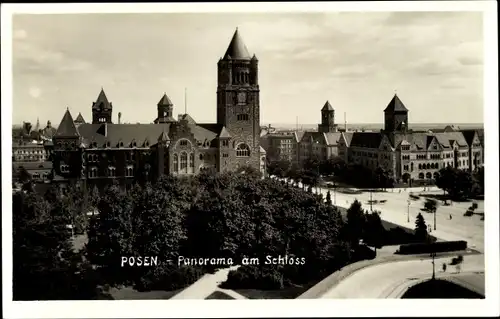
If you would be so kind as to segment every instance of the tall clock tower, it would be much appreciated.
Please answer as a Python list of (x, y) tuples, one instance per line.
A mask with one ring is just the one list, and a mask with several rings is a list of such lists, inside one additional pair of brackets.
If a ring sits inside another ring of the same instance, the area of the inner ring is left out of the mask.
[(240, 166), (251, 166), (258, 170), (260, 166), (259, 156), (260, 150), (259, 140), (260, 132), (260, 122), (258, 72), (258, 61), (255, 55), (251, 57), (236, 28), (236, 30), (223, 58), (219, 59), (218, 66), (217, 107), (217, 123), (224, 126), (231, 137), (229, 152), (226, 157), (231, 159), (220, 164), (228, 170), (232, 170)]

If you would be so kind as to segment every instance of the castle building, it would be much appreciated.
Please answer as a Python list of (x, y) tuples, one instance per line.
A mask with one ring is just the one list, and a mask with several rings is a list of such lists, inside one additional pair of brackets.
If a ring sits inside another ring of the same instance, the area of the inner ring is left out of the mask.
[(117, 179), (125, 185), (138, 181), (152, 180), (164, 174), (179, 176), (196, 174), (205, 169), (214, 169), (218, 172), (233, 171), (240, 167), (249, 166), (264, 173), (265, 151), (259, 146), (260, 124), (260, 91), (258, 81), (258, 58), (254, 55), (250, 55), (237, 29), (236, 30), (224, 55), (218, 62), (217, 87), (216, 123), (197, 123), (189, 114), (181, 114), (176, 121), (173, 116), (174, 105), (165, 93), (157, 104), (157, 116), (153, 124), (124, 124), (112, 122), (114, 107), (102, 88), (92, 107), (92, 123), (86, 123), (81, 114), (74, 120), (68, 108), (53, 138), (53, 164), (55, 175), (54, 181), (85, 181), (95, 184), (104, 184)]
[(338, 127), (335, 123), (335, 118), (334, 116), (335, 112), (329, 101), (326, 102), (321, 110), (321, 124), (318, 124), (318, 131), (308, 131), (304, 132), (299, 142), (298, 148), (299, 152), (298, 158), (299, 162), (303, 164), (306, 160), (313, 158), (317, 160), (322, 161), (339, 155), (339, 141), (341, 137), (341, 132), (338, 131)]
[(482, 147), (477, 131), (467, 132), (455, 131), (433, 132), (419, 132), (410, 130), (408, 122), (408, 110), (398, 96), (394, 96), (384, 111), (384, 129), (379, 132), (343, 132), (339, 144), (340, 154), (349, 163), (353, 163), (374, 169), (381, 167), (390, 172), (397, 181), (410, 184), (426, 184), (433, 183), (437, 177), (440, 169), (450, 166), (466, 170), (474, 170), (482, 165)]

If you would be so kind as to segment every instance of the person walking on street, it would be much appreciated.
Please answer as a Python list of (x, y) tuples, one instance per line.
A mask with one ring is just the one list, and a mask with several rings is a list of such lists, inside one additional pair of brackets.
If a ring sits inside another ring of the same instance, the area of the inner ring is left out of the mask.
[(442, 267), (443, 272), (446, 272), (447, 266), (445, 262), (444, 264), (443, 262)]

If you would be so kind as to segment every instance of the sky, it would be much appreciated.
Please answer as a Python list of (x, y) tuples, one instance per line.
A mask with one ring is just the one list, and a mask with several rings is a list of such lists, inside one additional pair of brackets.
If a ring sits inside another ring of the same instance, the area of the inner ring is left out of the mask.
[(156, 105), (165, 92), (174, 104), (174, 115), (184, 112), (184, 92), (187, 87), (187, 112), (199, 123), (216, 122), (216, 82), (217, 62), (223, 55), (237, 26), (250, 54), (255, 53), (259, 60), (261, 124), (276, 123), (311, 124), (320, 122), (320, 110), (328, 99), (336, 112), (336, 123), (343, 123), (345, 111), (348, 123), (383, 123), (383, 110), (396, 92), (409, 110), (409, 123), (483, 123), (483, 25), (482, 12), (326, 12), (322, 13), (173, 13), (143, 14), (18, 14), (13, 16), (13, 125), (28, 121), (35, 124), (38, 117), (43, 127), (48, 119), (57, 126), (68, 107), (75, 119), (80, 111), (86, 121), (91, 120), (91, 107), (102, 87), (113, 104), (113, 122), (117, 122), (118, 111), (122, 113), (122, 122), (137, 123), (151, 123), (156, 117)]

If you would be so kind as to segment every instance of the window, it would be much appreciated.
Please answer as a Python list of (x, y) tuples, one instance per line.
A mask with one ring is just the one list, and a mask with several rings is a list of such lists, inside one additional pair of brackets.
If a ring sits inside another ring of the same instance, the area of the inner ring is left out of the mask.
[(203, 160), (203, 154), (199, 154), (199, 159), (202, 160)]
[(419, 179), (424, 179), (424, 173), (419, 173)]
[(249, 115), (247, 114), (238, 114), (237, 116), (237, 120), (240, 121), (248, 121), (249, 119)]
[(223, 148), (224, 147), (228, 147), (229, 145), (229, 141), (227, 140), (223, 140), (222, 143)]
[(69, 165), (62, 164), (60, 167), (61, 172), (64, 173), (68, 173), (69, 171)]
[(116, 176), (116, 168), (112, 166), (109, 166), (108, 169), (108, 177), (112, 177)]
[(227, 158), (228, 156), (228, 154), (227, 153), (223, 153), (223, 158)]
[(132, 177), (133, 175), (133, 167), (132, 165), (128, 165), (125, 170), (125, 176), (128, 177)]
[(190, 153), (189, 164), (190, 172), (194, 172), (194, 153)]
[(432, 175), (429, 171), (427, 174), (426, 172), (426, 177), (427, 179), (431, 179), (432, 177)]
[(181, 172), (186, 172), (187, 168), (187, 154), (188, 153), (184, 152), (182, 154), (181, 152), (180, 164), (180, 168)]
[(177, 173), (179, 170), (179, 166), (178, 155), (176, 154), (174, 154), (173, 159), (173, 171)]
[(239, 157), (246, 157), (250, 156), (250, 150), (247, 144), (242, 143), (238, 145), (236, 149), (236, 156)]
[(180, 145), (181, 146), (187, 146), (188, 145), (188, 141), (184, 139), (182, 141), (181, 139), (179, 143)]
[(98, 171), (96, 167), (91, 167), (89, 173), (89, 177), (93, 178), (97, 177), (98, 173)]

